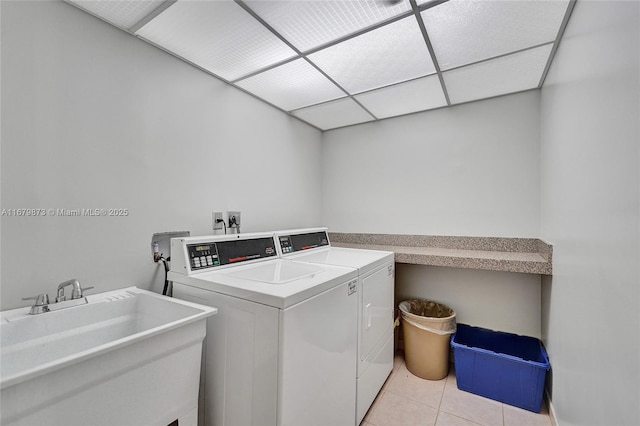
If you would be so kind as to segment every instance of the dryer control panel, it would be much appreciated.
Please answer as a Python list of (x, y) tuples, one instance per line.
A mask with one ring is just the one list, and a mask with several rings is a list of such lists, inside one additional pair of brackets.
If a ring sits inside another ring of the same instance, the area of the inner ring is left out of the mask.
[(282, 254), (288, 254), (311, 249), (330, 245), (327, 233), (326, 231), (316, 231), (318, 232), (302, 233), (278, 236), (278, 241)]

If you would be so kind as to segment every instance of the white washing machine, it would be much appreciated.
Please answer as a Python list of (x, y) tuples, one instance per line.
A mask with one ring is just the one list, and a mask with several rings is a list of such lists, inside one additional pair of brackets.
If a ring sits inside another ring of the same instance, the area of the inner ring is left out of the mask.
[(357, 390), (357, 407), (356, 424), (360, 423), (392, 370), (394, 354), (393, 324), (394, 320), (394, 252), (331, 247), (326, 228), (314, 228), (276, 232), (279, 253), (283, 258), (325, 266), (332, 265), (356, 268), (358, 272), (358, 345)]
[(169, 279), (173, 281), (173, 297), (219, 308), (215, 320), (208, 321), (204, 349), (200, 423), (206, 425), (354, 425), (356, 421), (356, 396), (357, 286), (357, 271), (351, 268), (295, 262), (278, 258), (274, 233), (234, 235), (178, 238), (172, 240), (172, 259)]

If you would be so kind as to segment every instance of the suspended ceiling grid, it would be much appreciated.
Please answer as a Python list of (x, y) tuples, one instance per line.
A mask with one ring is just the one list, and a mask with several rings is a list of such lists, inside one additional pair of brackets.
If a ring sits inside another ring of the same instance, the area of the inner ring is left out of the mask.
[(576, 0), (217, 0), (65, 0), (70, 3), (124, 30), (322, 130), (327, 130), (541, 87)]

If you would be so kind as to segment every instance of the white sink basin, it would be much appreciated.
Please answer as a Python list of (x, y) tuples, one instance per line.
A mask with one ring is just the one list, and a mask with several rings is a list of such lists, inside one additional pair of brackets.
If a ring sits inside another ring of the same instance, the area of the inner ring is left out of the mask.
[(31, 316), (28, 307), (0, 313), (0, 381), (2, 412), (0, 424), (93, 424), (168, 424), (184, 415), (185, 409), (193, 419), (194, 402), (197, 413), (197, 397), (201, 347), (206, 328), (205, 318), (216, 313), (216, 309), (162, 296), (135, 287), (87, 296), (87, 304)]

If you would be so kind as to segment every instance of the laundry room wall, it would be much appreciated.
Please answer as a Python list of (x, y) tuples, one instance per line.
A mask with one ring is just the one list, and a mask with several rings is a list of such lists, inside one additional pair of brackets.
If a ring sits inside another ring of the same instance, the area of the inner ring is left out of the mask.
[[(323, 136), (323, 221), (332, 231), (374, 233), (501, 237), (539, 237), (539, 90), (522, 93), (325, 132)], [(396, 301), (414, 297), (422, 297), (446, 303), (456, 310), (459, 322), (540, 337), (540, 275), (397, 264), (396, 277)]]
[(543, 338), (551, 359), (550, 393), (559, 425), (639, 425), (640, 419), (640, 285), (640, 2), (600, 2), (578, 1), (572, 15), (541, 93), (541, 236), (554, 245), (553, 276), (543, 280)]
[(324, 132), (323, 140), (323, 220), (334, 232), (353, 232), (440, 235), (524, 237), (537, 237), (539, 232), (539, 91), (531, 91), (522, 93)]
[[(151, 261), (151, 237), (154, 232), (188, 230), (193, 235), (211, 234), (211, 211), (241, 210), (243, 232), (320, 225), (320, 132), (140, 40), (61, 1), (1, 1), (2, 160), (1, 165), (1, 208), (6, 210), (1, 219), (1, 309), (28, 305), (19, 298), (47, 292), (51, 297), (58, 283), (74, 277), (97, 292), (133, 285), (162, 291), (163, 269)], [(126, 209), (126, 216), (63, 216), (57, 209)], [(57, 213), (38, 216), (11, 213), (11, 209), (53, 209)]]

